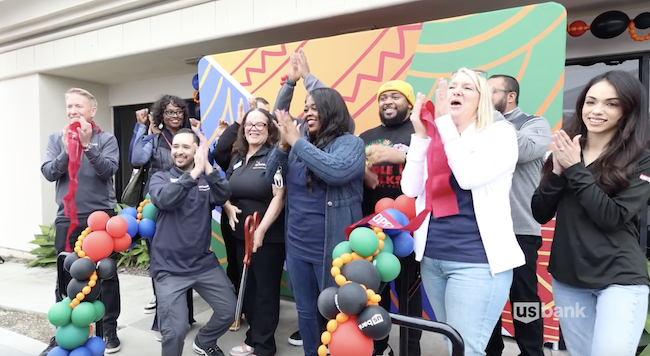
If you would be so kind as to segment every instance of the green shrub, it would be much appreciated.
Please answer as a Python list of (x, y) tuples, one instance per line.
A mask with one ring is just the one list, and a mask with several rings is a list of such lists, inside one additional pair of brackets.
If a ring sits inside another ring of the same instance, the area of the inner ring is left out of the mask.
[(34, 240), (30, 241), (30, 243), (39, 246), (30, 251), (30, 253), (37, 256), (37, 258), (29, 263), (26, 267), (48, 267), (56, 265), (57, 255), (56, 249), (54, 245), (55, 233), (56, 230), (54, 226), (50, 226), (40, 225), (41, 233), (34, 235)]

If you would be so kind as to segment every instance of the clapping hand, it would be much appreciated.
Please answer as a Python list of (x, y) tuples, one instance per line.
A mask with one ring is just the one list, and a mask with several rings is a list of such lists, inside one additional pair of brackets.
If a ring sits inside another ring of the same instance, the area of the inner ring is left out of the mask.
[(413, 109), (410, 116), (410, 119), (413, 125), (416, 136), (423, 139), (427, 137), (426, 128), (421, 118), (421, 111), (426, 101), (426, 96), (421, 93), (417, 93), (416, 100), (413, 106)]
[(301, 137), (300, 125), (292, 119), (288, 112), (284, 111), (276, 110), (275, 114), (277, 121), (273, 121), (280, 133), (280, 146), (285, 152), (287, 148), (288, 150), (288, 146), (293, 146), (297, 140)]
[(448, 88), (446, 79), (440, 79), (438, 87), (436, 91), (435, 119), (436, 119), (449, 113), (450, 109), (450, 101), (451, 103), (450, 97), (448, 93)]
[(86, 121), (84, 117), (80, 117), (79, 120), (80, 127), (77, 129), (79, 134), (79, 139), (82, 146), (82, 147), (86, 147), (90, 142), (93, 134), (93, 129), (91, 124), (87, 121)]
[(577, 134), (572, 140), (564, 130), (560, 130), (553, 135), (553, 149), (552, 156), (553, 154), (554, 171), (555, 173), (555, 168), (556, 162), (562, 167), (561, 171), (581, 162), (581, 149), (580, 142), (581, 134)]
[(197, 119), (193, 118), (189, 118), (191, 129), (196, 133), (200, 132), (201, 128), (201, 121)]

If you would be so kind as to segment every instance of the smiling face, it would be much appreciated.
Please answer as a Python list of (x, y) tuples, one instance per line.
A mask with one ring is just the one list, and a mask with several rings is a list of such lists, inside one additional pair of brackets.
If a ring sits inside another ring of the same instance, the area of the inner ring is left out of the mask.
[(582, 119), (589, 133), (601, 134), (614, 133), (618, 128), (619, 121), (623, 115), (623, 109), (619, 100), (617, 90), (608, 82), (603, 80), (590, 87), (586, 95), (582, 110)]
[(79, 121), (80, 117), (84, 117), (85, 121), (92, 121), (93, 118), (96, 112), (97, 108), (92, 105), (91, 100), (79, 94), (71, 93), (66, 96), (66, 113), (70, 124)]
[(249, 145), (258, 146), (263, 144), (267, 141), (269, 134), (269, 124), (267, 116), (263, 113), (257, 110), (249, 112), (246, 117), (243, 124), (245, 137)]
[(172, 143), (171, 152), (174, 163), (178, 168), (184, 171), (188, 171), (193, 168), (194, 158), (197, 148), (194, 136), (189, 133), (181, 133), (175, 135)]
[(393, 126), (402, 123), (408, 115), (411, 107), (407, 99), (404, 95), (397, 91), (391, 90), (393, 91), (387, 91), (381, 94), (378, 101), (380, 120), (384, 126)]
[(480, 94), (474, 82), (470, 76), (463, 72), (458, 72), (451, 80), (448, 87), (448, 95), (450, 99), (450, 113), (453, 120), (457, 123), (464, 122), (469, 120), (476, 119), (480, 96)]
[(169, 103), (165, 108), (163, 115), (163, 121), (166, 127), (170, 129), (177, 130), (181, 127), (184, 119), (184, 110), (173, 103)]
[(317, 110), (316, 105), (311, 95), (309, 95), (306, 100), (303, 119), (305, 125), (307, 125), (310, 134), (315, 135), (319, 131), (321, 124), (320, 125), (319, 115)]

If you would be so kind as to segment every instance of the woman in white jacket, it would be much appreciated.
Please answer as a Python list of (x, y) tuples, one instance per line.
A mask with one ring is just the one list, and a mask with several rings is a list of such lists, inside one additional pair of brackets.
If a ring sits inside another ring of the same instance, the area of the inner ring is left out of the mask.
[(515, 238), (511, 216), (509, 195), (512, 177), (518, 158), (517, 136), (513, 127), (494, 110), (487, 81), (483, 76), (475, 71), (463, 68), (453, 74), (448, 87), (443, 79), (436, 93), (435, 125), (421, 116), (421, 109), (426, 99), (422, 94), (418, 94), (411, 117), (415, 131), (412, 137), (401, 184), (402, 191), (408, 196), (416, 198), (417, 213), (427, 215), (419, 229), (414, 232), (416, 259), (421, 262), (421, 273), (423, 284), (437, 320), (445, 323), (456, 329), (464, 339), (466, 356), (483, 356), (492, 332), (508, 298), (514, 268), (524, 264), (525, 258)]

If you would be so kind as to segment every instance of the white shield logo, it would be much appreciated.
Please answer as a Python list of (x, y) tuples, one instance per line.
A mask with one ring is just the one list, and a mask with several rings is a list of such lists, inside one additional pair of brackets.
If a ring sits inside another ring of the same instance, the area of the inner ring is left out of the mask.
[(514, 320), (527, 324), (533, 321), (538, 320), (541, 316), (541, 312), (540, 303), (534, 302), (514, 302), (513, 305), (512, 315)]

